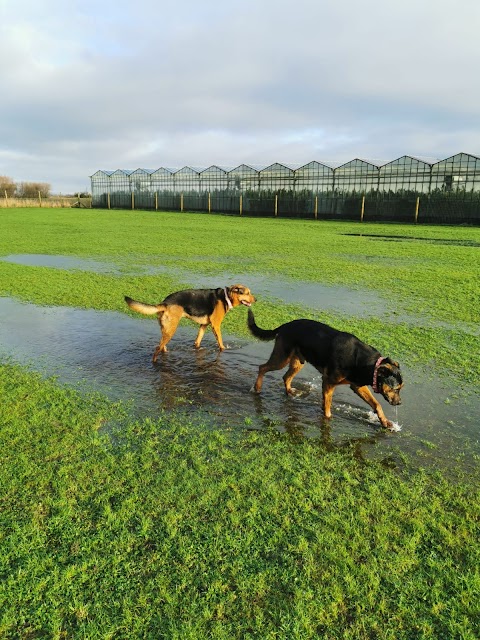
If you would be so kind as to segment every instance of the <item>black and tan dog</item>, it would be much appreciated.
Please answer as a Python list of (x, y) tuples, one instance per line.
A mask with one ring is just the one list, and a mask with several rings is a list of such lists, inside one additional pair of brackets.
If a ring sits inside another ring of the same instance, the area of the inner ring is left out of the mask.
[(130, 309), (146, 315), (157, 315), (161, 330), (161, 340), (153, 355), (153, 362), (157, 361), (158, 354), (167, 351), (167, 344), (173, 336), (181, 319), (186, 317), (201, 325), (195, 343), (195, 347), (199, 348), (207, 326), (211, 325), (220, 350), (225, 350), (222, 338), (220, 327), (225, 315), (231, 308), (241, 305), (250, 306), (256, 299), (245, 285), (236, 284), (225, 288), (205, 289), (189, 289), (171, 293), (160, 304), (152, 305), (137, 301), (125, 296), (125, 300)]
[(275, 345), (268, 361), (260, 366), (254, 389), (258, 394), (261, 390), (264, 376), (269, 371), (282, 369), (288, 364), (289, 368), (283, 377), (286, 392), (294, 396), (295, 392), (291, 385), (293, 379), (307, 362), (314, 366), (322, 375), (323, 408), (325, 417), (330, 418), (333, 393), (337, 385), (346, 384), (375, 411), (383, 427), (393, 427), (392, 423), (386, 418), (382, 408), (369, 389), (369, 384), (376, 393), (380, 393), (392, 406), (401, 404), (399, 393), (403, 386), (403, 382), (398, 363), (382, 356), (377, 350), (361, 341), (355, 336), (349, 333), (339, 331), (325, 324), (313, 320), (301, 319), (286, 323), (272, 330), (263, 330), (256, 325), (253, 313), (250, 309), (248, 315), (248, 326), (253, 336), (265, 341), (275, 340)]

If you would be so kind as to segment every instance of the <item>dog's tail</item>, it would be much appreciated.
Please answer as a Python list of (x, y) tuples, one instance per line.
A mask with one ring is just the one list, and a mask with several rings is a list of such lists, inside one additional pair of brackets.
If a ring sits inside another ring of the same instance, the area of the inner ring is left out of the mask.
[(248, 311), (248, 327), (253, 336), (261, 340), (265, 341), (269, 341), (273, 340), (276, 336), (279, 328), (271, 330), (262, 329), (256, 325), (254, 315), (250, 308)]
[(125, 296), (125, 301), (129, 308), (135, 311), (145, 315), (154, 315), (160, 312), (165, 310), (165, 306), (163, 304), (155, 305), (151, 305), (134, 300), (127, 296)]

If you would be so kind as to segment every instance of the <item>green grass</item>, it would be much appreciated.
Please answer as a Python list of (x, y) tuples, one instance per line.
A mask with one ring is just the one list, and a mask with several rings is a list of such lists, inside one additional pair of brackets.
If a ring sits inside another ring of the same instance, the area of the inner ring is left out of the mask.
[(375, 464), (361, 464), (347, 452), (327, 452), (315, 441), (294, 442), (277, 434), (219, 432), (173, 417), (131, 423), (120, 406), (110, 405), (99, 397), (85, 397), (6, 363), (0, 370), (0, 390), (4, 412), (0, 434), (0, 537), (0, 638), (56, 638), (309, 639), (473, 639), (478, 637), (480, 582), (480, 503), (477, 484), (453, 485), (440, 477), (417, 472), (406, 480)]
[[(0, 638), (54, 638), (251, 639), (404, 640), (477, 639), (480, 627), (480, 477), (457, 475), (454, 481), (421, 470), (404, 477), (374, 462), (360, 463), (351, 450), (327, 451), (319, 441), (292, 440), (275, 432), (243, 433), (226, 425), (221, 431), (179, 414), (163, 414), (156, 420), (132, 420), (127, 407), (94, 395), (85, 395), (3, 361), (0, 374)], [(157, 302), (162, 295), (186, 284), (172, 273), (152, 276), (132, 275), (133, 267), (163, 265), (192, 269), (197, 275), (236, 272), (248, 285), (248, 275), (260, 273), (378, 292), (397, 305), (398, 313), (424, 314), (430, 321), (450, 323), (453, 327), (413, 326), (384, 317), (362, 318), (330, 313), (314, 314), (306, 307), (282, 304), (280, 300), (261, 300), (255, 305), (258, 322), (268, 327), (301, 315), (334, 322), (406, 363), (424, 367), (432, 375), (445, 372), (458, 378), (452, 392), (467, 378), (470, 386), (480, 381), (478, 337), (471, 335), (479, 320), (478, 279), (479, 228), (387, 225), (241, 218), (193, 214), (111, 211), (3, 210), (0, 254), (40, 253), (100, 259), (123, 268), (123, 274), (101, 274), (0, 263), (0, 294), (43, 304), (126, 311), (123, 294)], [(245, 313), (228, 314), (224, 331), (245, 335)], [(401, 243), (356, 236), (359, 232), (411, 237)]]

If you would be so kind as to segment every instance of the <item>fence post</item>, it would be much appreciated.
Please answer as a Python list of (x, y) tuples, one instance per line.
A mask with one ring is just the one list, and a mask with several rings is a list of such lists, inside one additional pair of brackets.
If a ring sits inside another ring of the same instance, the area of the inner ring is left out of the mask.
[(132, 211), (135, 207), (135, 200), (134, 193), (132, 190), (131, 198), (132, 206)]
[(39, 202), (39, 206), (42, 207), (42, 204), (41, 193), (42, 192), (38, 191)]
[(211, 213), (211, 195), (209, 191), (208, 194), (208, 212)]
[(182, 213), (183, 211), (183, 192), (180, 196), (180, 209)]
[(244, 195), (240, 194), (240, 198), (239, 211), (240, 216), (242, 215), (243, 209), (243, 196)]
[(275, 216), (279, 215), (278, 214), (278, 194), (275, 194)]
[(316, 220), (318, 217), (318, 195), (316, 195), (315, 198), (315, 203), (314, 216)]
[(415, 215), (415, 223), (419, 222), (418, 221), (419, 205), (419, 201), (420, 199), (418, 195), (416, 200)]
[(155, 192), (155, 210), (158, 211), (158, 192)]
[(8, 200), (7, 191), (5, 188), (5, 199), (6, 207), (8, 207)]
[(363, 195), (362, 198), (361, 208), (361, 212), (360, 221), (363, 222), (364, 217), (365, 199), (365, 195)]
[(109, 211), (111, 208), (110, 196), (110, 192), (108, 192), (107, 195), (107, 205)]

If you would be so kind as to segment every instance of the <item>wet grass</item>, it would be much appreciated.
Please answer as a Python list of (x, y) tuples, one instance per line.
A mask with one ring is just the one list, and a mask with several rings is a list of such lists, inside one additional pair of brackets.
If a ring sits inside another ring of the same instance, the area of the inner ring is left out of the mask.
[[(398, 317), (411, 313), (421, 318), (416, 326), (396, 320), (390, 315), (365, 318), (346, 317), (334, 312), (314, 313), (306, 306), (281, 304), (276, 300), (260, 300), (255, 307), (258, 320), (267, 326), (273, 326), (300, 316), (318, 319), (355, 333), (362, 339), (403, 362), (451, 374), (468, 385), (480, 383), (480, 356), (478, 346), (478, 325), (480, 320), (479, 257), (480, 228), (458, 227), (389, 225), (253, 218), (199, 214), (129, 211), (86, 210), (79, 213), (62, 210), (4, 210), (2, 218), (4, 232), (0, 240), (0, 255), (39, 253), (58, 255), (71, 255), (108, 261), (125, 270), (125, 275), (62, 270), (0, 262), (0, 295), (9, 295), (36, 303), (125, 311), (124, 294), (155, 303), (166, 293), (191, 284), (170, 274), (132, 275), (133, 266), (170, 266), (208, 275), (224, 272), (236, 273), (248, 285), (248, 273), (350, 287), (379, 293), (396, 306)], [(224, 325), (225, 331), (246, 336), (245, 314), (240, 311), (228, 315)], [(434, 324), (440, 321), (459, 326), (445, 328)]]
[(360, 640), (373, 639), (478, 639), (480, 580), (480, 500), (478, 479), (465, 479), (454, 485), (438, 476), (417, 472), (405, 479), (379, 465), (361, 463), (351, 454), (325, 451), (317, 440), (295, 441), (274, 433), (213, 431), (179, 418), (160, 416), (157, 421), (130, 421), (121, 405), (113, 405), (96, 396), (85, 396), (5, 362), (0, 368), (2, 406), (0, 454), (0, 637), (5, 638), (57, 638), (300, 639)]

